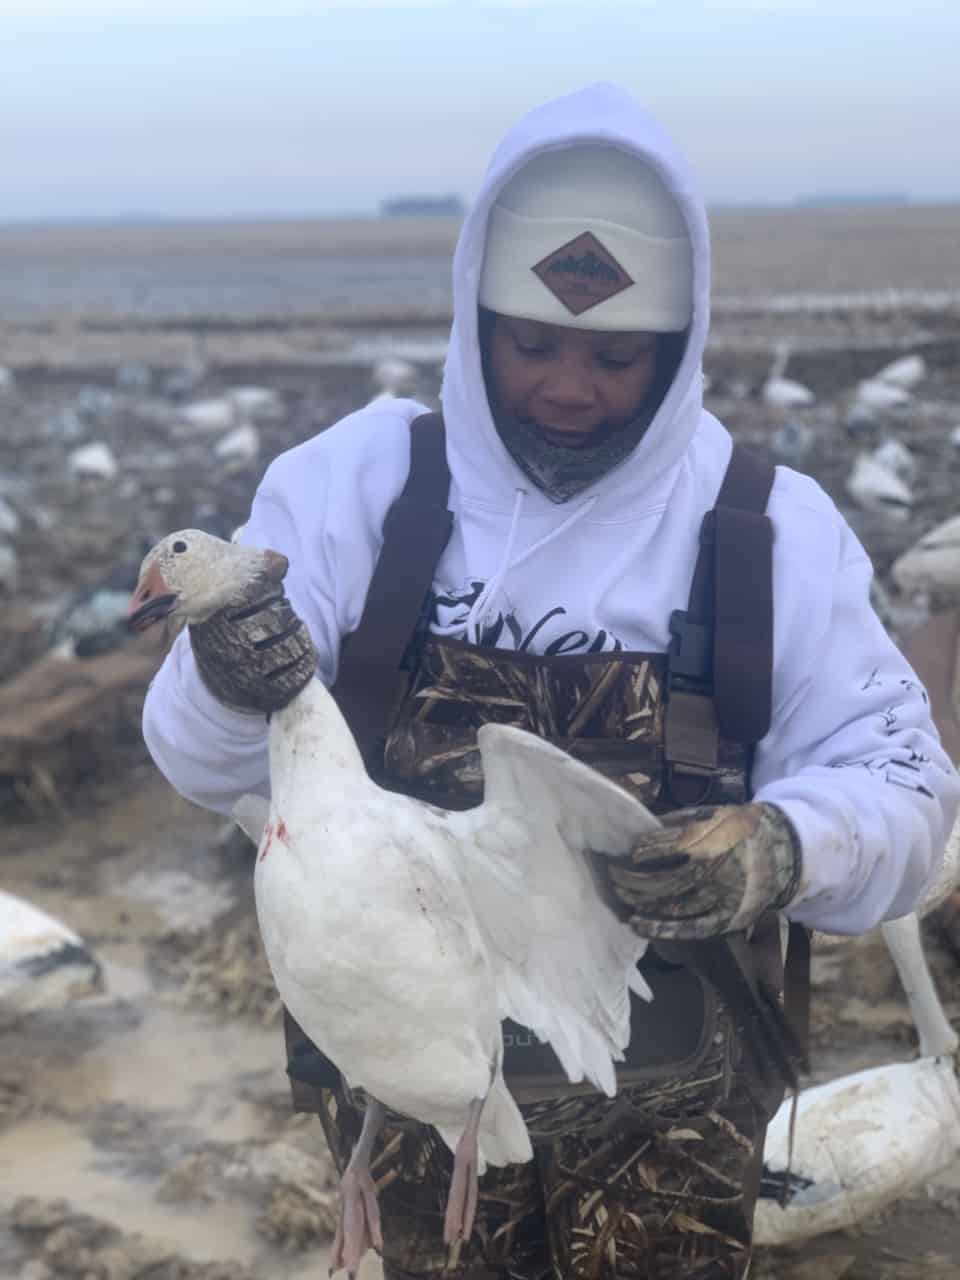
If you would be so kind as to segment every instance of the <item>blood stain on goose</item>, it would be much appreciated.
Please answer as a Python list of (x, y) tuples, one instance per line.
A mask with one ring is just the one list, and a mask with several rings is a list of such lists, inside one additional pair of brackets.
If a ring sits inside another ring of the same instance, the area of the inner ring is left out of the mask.
[(263, 845), (262, 850), (259, 856), (259, 861), (263, 861), (266, 857), (270, 849), (274, 833), (273, 825), (268, 823), (264, 830), (263, 837)]

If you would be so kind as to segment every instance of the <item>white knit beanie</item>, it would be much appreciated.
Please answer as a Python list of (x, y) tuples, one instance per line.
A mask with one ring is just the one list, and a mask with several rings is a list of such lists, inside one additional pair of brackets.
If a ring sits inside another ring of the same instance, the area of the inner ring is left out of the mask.
[(490, 213), (479, 294), (480, 305), (504, 315), (593, 330), (683, 331), (690, 323), (692, 308), (692, 251), (681, 211), (659, 175), (638, 157), (610, 145), (582, 144), (539, 153), (505, 184)]

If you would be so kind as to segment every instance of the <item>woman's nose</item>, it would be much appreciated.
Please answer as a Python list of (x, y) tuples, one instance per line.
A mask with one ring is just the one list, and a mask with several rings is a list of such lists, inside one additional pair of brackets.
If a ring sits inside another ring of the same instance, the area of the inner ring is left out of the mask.
[(552, 403), (569, 408), (588, 408), (594, 403), (595, 395), (592, 382), (586, 371), (577, 364), (572, 363), (560, 364), (551, 369), (543, 384), (542, 393), (544, 398)]

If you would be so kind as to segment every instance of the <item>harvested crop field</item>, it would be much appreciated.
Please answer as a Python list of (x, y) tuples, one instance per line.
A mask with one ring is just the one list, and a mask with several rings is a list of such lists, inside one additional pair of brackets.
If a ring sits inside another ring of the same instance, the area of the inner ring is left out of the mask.
[[(413, 364), (413, 393), (433, 405), (440, 387), (452, 226), (363, 224), (0, 231), (0, 362), (12, 375), (0, 399), (0, 502), (17, 520), (0, 538), (15, 553), (15, 573), (0, 588), (0, 886), (54, 913), (88, 941), (103, 967), (103, 989), (60, 1010), (34, 1014), (4, 1027), (0, 1068), (0, 1276), (28, 1280), (302, 1280), (322, 1273), (330, 1243), (336, 1187), (318, 1122), (290, 1111), (277, 1004), (260, 947), (252, 905), (252, 849), (233, 827), (177, 798), (149, 762), (139, 736), (139, 704), (160, 654), (151, 640), (122, 637), (109, 619), (78, 621), (78, 609), (104, 591), (126, 592), (146, 543), (200, 519), (227, 534), (241, 520), (269, 459), (372, 397), (378, 359), (399, 356)], [(706, 363), (709, 405), (737, 436), (815, 475), (843, 508), (875, 560), (892, 632), (905, 633), (918, 616), (888, 578), (893, 558), (960, 507), (960, 263), (957, 209), (717, 211), (717, 320)], [(757, 1259), (752, 1275), (770, 1280), (946, 1280), (960, 1274), (960, 1164), (862, 1228)], [(818, 964), (813, 1033), (814, 1080), (914, 1056), (917, 1036), (883, 944), (871, 936)], [(916, 466), (911, 507), (897, 514), (860, 506), (845, 488), (855, 457), (894, 437), (909, 448)], [(906, 354), (922, 355), (926, 370), (909, 403), (850, 426), (855, 384)], [(778, 340), (790, 344), (789, 376), (808, 384), (816, 399), (790, 416), (805, 429), (788, 436), (759, 394)], [(253, 385), (263, 391), (245, 447), (221, 447), (240, 421), (185, 422), (183, 406)], [(941, 917), (924, 926), (930, 957), (950, 1017), (960, 1026), (957, 937)], [(75, 466), (75, 452), (98, 443), (110, 453), (112, 472)]]

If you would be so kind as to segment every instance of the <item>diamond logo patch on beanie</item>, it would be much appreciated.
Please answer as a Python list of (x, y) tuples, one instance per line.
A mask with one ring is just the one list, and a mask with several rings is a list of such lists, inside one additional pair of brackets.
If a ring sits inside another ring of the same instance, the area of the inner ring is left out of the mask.
[(585, 232), (560, 247), (532, 267), (533, 271), (554, 296), (574, 315), (579, 315), (630, 287), (635, 282), (592, 232)]

